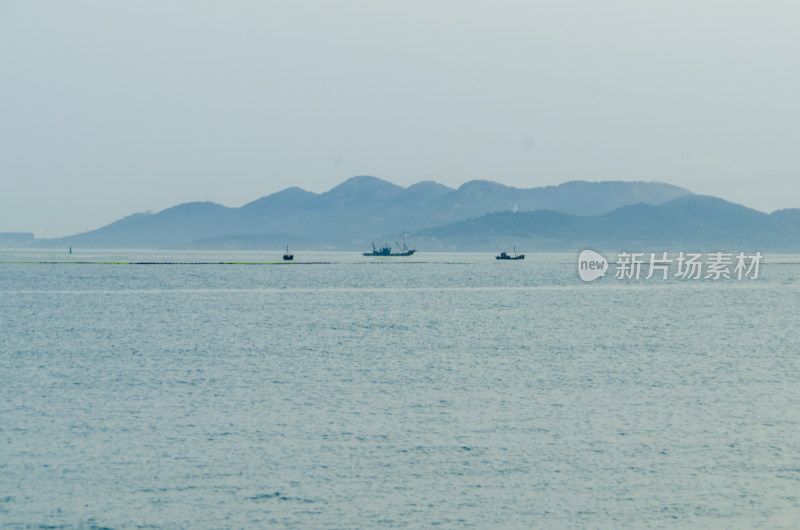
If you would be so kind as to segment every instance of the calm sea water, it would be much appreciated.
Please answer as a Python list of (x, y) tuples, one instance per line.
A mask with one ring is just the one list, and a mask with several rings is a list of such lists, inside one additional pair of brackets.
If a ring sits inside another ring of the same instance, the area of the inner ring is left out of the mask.
[(91, 527), (285, 527), (304, 528), (457, 526), (526, 528), (711, 527), (797, 527), (800, 514), (800, 269), (797, 256), (768, 256), (756, 281), (618, 281), (608, 277), (589, 285), (578, 280), (574, 255), (529, 255), (524, 262), (496, 262), (490, 254), (430, 254), (389, 261), (347, 254), (295, 253), (297, 259), (325, 264), (135, 265), (76, 261), (265, 262), (281, 253), (44, 253), (0, 251), (0, 524), (13, 526)]

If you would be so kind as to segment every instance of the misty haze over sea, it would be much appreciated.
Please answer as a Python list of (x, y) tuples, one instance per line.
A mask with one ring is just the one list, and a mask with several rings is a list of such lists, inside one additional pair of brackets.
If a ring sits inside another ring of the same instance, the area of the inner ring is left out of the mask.
[(498, 251), (516, 245), (529, 251), (574, 251), (597, 244), (613, 250), (637, 246), (657, 249), (737, 249), (779, 251), (800, 251), (800, 209), (788, 209), (766, 214), (713, 197), (696, 195), (685, 189), (657, 182), (570, 182), (550, 187), (519, 189), (487, 181), (472, 181), (454, 189), (430, 181), (404, 188), (374, 177), (354, 177), (320, 195), (292, 187), (234, 209), (210, 202), (186, 203), (155, 213), (134, 214), (93, 231), (50, 240), (35, 240), (23, 234), (6, 234), (5, 245), (9, 247), (199, 249), (275, 249), (289, 245), (298, 249), (366, 250), (373, 240), (395, 242), (405, 238), (422, 251)]
[(800, 517), (800, 86), (800, 1), (580, 1), (256, 1), (0, 1), (0, 528), (589, 528), (797, 528)]

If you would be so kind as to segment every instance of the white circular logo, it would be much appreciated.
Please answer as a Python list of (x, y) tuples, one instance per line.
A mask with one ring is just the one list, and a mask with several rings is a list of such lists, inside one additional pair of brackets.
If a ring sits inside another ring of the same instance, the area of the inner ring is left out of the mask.
[(578, 259), (578, 272), (581, 279), (586, 282), (590, 282), (604, 275), (608, 268), (608, 263), (604, 256), (594, 251), (586, 249), (581, 252)]

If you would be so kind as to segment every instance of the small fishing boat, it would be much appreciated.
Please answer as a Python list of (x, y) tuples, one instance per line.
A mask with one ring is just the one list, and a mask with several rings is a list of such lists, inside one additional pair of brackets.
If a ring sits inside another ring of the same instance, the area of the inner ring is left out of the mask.
[(516, 252), (515, 245), (514, 248), (514, 253), (513, 257), (506, 252), (504, 251), (499, 254), (501, 255), (496, 256), (496, 260), (524, 260), (525, 256), (522, 254), (517, 255)]
[(287, 244), (285, 253), (283, 256), (283, 260), (285, 261), (289, 261), (293, 260), (293, 254), (289, 253), (288, 245)]

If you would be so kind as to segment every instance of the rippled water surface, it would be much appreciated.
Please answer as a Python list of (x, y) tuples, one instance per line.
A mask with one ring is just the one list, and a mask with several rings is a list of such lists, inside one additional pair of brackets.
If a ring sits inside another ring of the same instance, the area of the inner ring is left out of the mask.
[(549, 527), (795, 527), (800, 515), (800, 270), (796, 256), (768, 256), (756, 281), (621, 281), (608, 277), (588, 285), (578, 280), (574, 255), (529, 255), (524, 262), (496, 262), (490, 254), (421, 254), (412, 258), (378, 259), (345, 254), (295, 253), (300, 264), (265, 264), (281, 254), (147, 253), (124, 252), (65, 255), (0, 250), (0, 524), (15, 526), (295, 527), (300, 528), (401, 526)]

